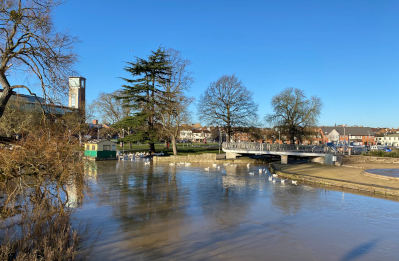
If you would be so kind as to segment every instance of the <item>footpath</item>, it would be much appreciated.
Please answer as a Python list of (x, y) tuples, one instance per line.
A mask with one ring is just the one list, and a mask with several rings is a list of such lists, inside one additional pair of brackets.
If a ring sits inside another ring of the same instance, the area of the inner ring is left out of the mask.
[(324, 165), (313, 163), (304, 163), (281, 165), (283, 164), (271, 163), (270, 167), (272, 171), (280, 176), (296, 180), (333, 186), (363, 191), (390, 196), (399, 196), (399, 179), (395, 178), (390, 178), (385, 176), (375, 175), (370, 175), (364, 170), (371, 169), (387, 169), (392, 168), (399, 169), (399, 164), (369, 163), (350, 163), (339, 166)]

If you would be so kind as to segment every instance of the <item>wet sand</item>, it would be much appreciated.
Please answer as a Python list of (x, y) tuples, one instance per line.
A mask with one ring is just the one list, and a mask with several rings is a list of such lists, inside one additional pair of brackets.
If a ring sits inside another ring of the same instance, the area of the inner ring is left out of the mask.
[(285, 165), (279, 164), (273, 164), (280, 171), (292, 174), (296, 174), (309, 177), (327, 179), (335, 181), (343, 182), (347, 182), (359, 184), (367, 186), (373, 186), (387, 188), (393, 190), (399, 190), (399, 180), (387, 180), (379, 178), (364, 175), (364, 170), (369, 169), (380, 169), (399, 168), (398, 164), (376, 164), (368, 163), (348, 164), (344, 167), (324, 165), (320, 165), (312, 163), (304, 163), (300, 164), (289, 164)]

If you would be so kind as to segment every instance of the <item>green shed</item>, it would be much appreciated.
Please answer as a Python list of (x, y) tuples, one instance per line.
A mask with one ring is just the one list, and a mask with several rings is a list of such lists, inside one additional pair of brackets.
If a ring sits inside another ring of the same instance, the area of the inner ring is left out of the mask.
[(87, 142), (84, 144), (85, 148), (85, 152), (84, 155), (89, 157), (98, 158), (115, 158), (116, 156), (116, 143), (113, 142), (108, 140), (99, 140), (95, 139), (97, 140), (91, 140)]

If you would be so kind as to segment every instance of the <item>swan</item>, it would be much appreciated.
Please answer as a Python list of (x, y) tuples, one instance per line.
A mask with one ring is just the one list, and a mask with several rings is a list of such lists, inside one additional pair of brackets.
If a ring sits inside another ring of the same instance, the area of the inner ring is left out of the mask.
[(295, 185), (297, 185), (297, 181), (292, 180), (292, 184)]
[(217, 166), (217, 164), (213, 164), (212, 166), (216, 168)]
[(209, 171), (211, 169), (208, 167), (204, 169), (206, 170), (204, 171)]
[(270, 181), (272, 181), (273, 180), (271, 176), (267, 179)]
[(254, 175), (254, 172), (249, 172), (250, 175)]
[(281, 183), (284, 184), (285, 182), (285, 180), (283, 179), (281, 179)]
[(274, 183), (276, 183), (276, 180), (274, 179), (271, 181)]
[(220, 170), (220, 166), (217, 166), (217, 169)]
[(146, 164), (144, 165), (150, 165), (150, 162), (148, 161), (144, 163)]
[(259, 173), (262, 173), (262, 169), (259, 169)]
[(277, 174), (273, 174), (271, 175), (275, 178), (279, 176)]
[(250, 167), (250, 163), (248, 163), (247, 166), (248, 169)]
[(174, 166), (176, 164), (174, 163), (169, 163), (170, 166)]

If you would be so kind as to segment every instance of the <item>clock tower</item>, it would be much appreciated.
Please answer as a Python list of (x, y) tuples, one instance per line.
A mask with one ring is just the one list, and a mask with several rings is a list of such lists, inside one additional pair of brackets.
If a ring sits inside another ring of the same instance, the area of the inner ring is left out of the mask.
[(78, 109), (84, 111), (85, 109), (85, 99), (86, 79), (83, 77), (79, 77), (71, 76), (73, 77), (69, 77), (69, 92), (68, 107)]

